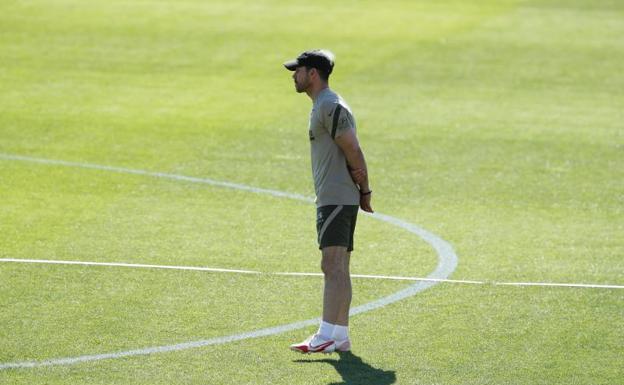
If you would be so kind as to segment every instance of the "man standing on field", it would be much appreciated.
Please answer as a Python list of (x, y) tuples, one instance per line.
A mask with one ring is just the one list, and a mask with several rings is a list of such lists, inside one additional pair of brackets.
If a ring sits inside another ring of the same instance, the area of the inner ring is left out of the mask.
[(296, 92), (307, 94), (313, 102), (309, 125), (312, 168), (316, 196), (318, 244), (322, 254), (321, 266), (324, 276), (323, 315), (318, 332), (301, 343), (290, 346), (292, 350), (304, 353), (325, 353), (350, 350), (351, 344), (348, 334), (349, 311), (352, 293), (349, 269), (350, 254), (353, 249), (353, 237), (359, 208), (372, 213), (371, 196), (366, 163), (356, 135), (356, 125), (350, 108), (341, 97), (329, 88), (328, 79), (334, 67), (333, 54), (323, 50), (305, 51), (295, 59), (283, 64), (287, 69), (293, 72)]

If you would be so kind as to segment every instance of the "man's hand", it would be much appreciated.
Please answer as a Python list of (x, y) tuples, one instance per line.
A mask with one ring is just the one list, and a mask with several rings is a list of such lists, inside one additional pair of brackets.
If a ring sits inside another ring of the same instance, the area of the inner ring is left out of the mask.
[(369, 193), (364, 194), (360, 193), (360, 208), (365, 211), (368, 212), (372, 213), (374, 212), (371, 206), (372, 191), (367, 192)]
[(364, 182), (367, 178), (367, 172), (366, 170), (362, 168), (352, 169), (350, 168), (349, 170), (351, 177), (355, 184), (359, 185)]

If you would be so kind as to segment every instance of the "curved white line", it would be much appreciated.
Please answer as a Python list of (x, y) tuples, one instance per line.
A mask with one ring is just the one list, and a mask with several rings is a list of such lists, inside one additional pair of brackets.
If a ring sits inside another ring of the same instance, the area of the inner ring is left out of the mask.
[[(68, 365), (92, 361), (183, 350), (193, 348), (227, 343), (251, 338), (255, 338), (278, 334), (318, 324), (320, 317), (289, 324), (221, 337), (166, 346), (151, 347), (133, 350), (103, 354), (45, 360), (45, 361), (5, 363), (0, 364), (0, 370), (60, 365)], [(292, 193), (254, 187), (204, 178), (197, 178), (173, 174), (153, 172), (124, 168), (30, 157), (0, 153), (0, 159), (33, 162), (48, 165), (54, 165), (101, 170), (163, 178), (222, 187), (308, 202), (313, 202), (312, 198)], [(402, 220), (383, 214), (376, 213), (367, 215), (404, 229), (420, 237), (432, 246), (438, 254), (438, 264), (436, 268), (427, 278), (434, 279), (447, 279), (457, 266), (457, 257), (451, 245), (434, 234)], [(389, 296), (352, 308), (349, 315), (354, 315), (382, 307), (414, 295), (438, 283), (437, 280), (417, 283)]]

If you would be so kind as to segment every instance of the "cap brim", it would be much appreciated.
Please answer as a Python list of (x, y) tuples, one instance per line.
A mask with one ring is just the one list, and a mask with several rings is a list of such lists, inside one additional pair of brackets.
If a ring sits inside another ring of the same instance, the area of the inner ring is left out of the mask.
[(296, 59), (294, 60), (288, 61), (283, 64), (285, 68), (291, 71), (295, 71), (296, 69), (299, 65), (298, 61)]

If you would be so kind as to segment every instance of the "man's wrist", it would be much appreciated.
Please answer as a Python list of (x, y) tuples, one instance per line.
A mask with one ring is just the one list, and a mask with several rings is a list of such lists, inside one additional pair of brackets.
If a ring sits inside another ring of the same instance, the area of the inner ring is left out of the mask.
[(364, 191), (365, 190), (360, 190), (360, 194), (361, 196), (370, 195), (372, 192), (372, 190), (368, 190)]

